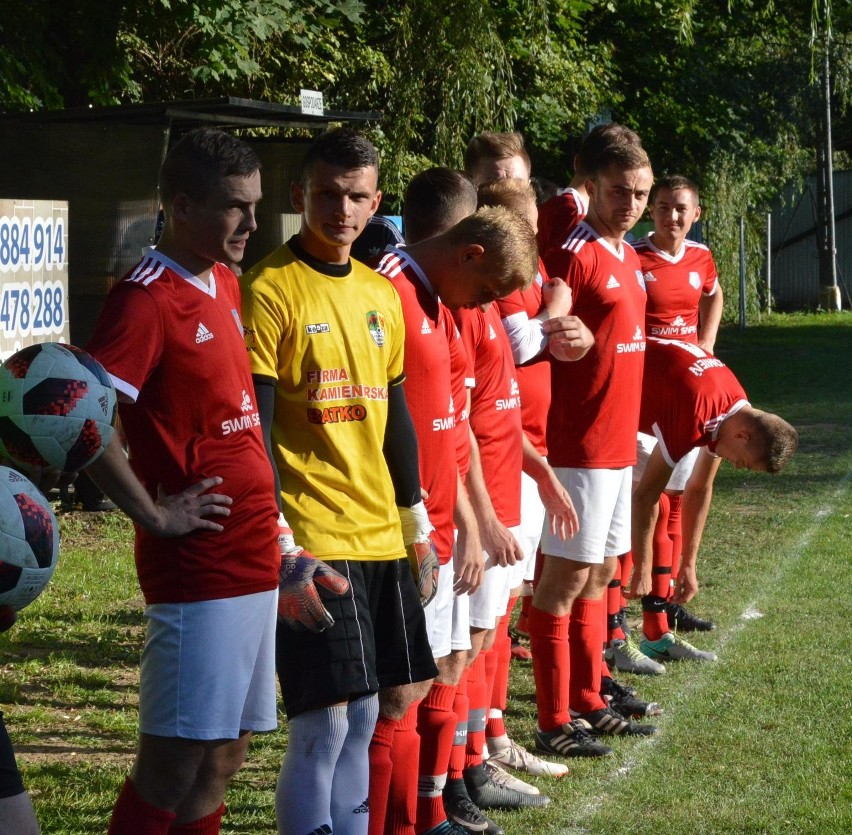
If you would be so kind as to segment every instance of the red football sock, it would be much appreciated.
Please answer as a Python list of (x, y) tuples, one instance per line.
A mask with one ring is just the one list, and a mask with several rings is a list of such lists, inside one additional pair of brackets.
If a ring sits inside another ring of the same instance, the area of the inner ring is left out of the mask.
[(606, 595), (606, 644), (615, 639), (626, 639), (622, 628), (619, 615), (622, 608), (622, 577), (621, 572), (622, 560), (620, 556), (615, 561), (615, 573), (607, 588)]
[(420, 739), (419, 774), (417, 796), (416, 833), (422, 833), (437, 826), (446, 819), (442, 799), (442, 791), (447, 780), (448, 766), (456, 729), (457, 718), (453, 708), (457, 690), (451, 685), (435, 682), (418, 709), (417, 729)]
[(483, 761), (483, 751), (485, 739), (485, 727), (488, 698), (488, 690), (486, 680), (486, 664), (485, 660), (486, 652), (480, 652), (468, 669), (467, 691), (469, 702), (467, 736), (464, 768), (480, 765)]
[[(486, 726), (486, 738), (495, 738), (505, 736), (506, 732), (503, 715), (507, 705), (510, 667), (511, 663), (511, 638), (509, 634), (509, 622), (513, 608), (517, 601), (518, 597), (510, 599), (507, 612), (497, 625), (497, 636), (493, 648), (496, 665), (489, 702), (489, 709)], [(488, 659), (485, 664), (489, 665)]]
[(222, 818), (226, 810), (225, 806), (223, 803), (219, 808), (209, 815), (192, 822), (178, 826), (179, 825), (173, 825), (168, 829), (169, 835), (217, 835), (220, 831)]
[(417, 795), (420, 747), (420, 739), (417, 729), (418, 700), (411, 704), (395, 731), (391, 756), (393, 762), (385, 826), (385, 835), (414, 835), (417, 807)]
[(556, 730), (571, 719), (569, 711), (568, 688), (570, 678), (569, 627), (571, 615), (556, 616), (532, 605), (529, 616), (530, 643), (533, 655), (533, 667), (539, 728), (544, 731)]
[(571, 708), (576, 712), (585, 713), (605, 707), (605, 703), (600, 695), (601, 681), (600, 649), (604, 632), (603, 616), (605, 605), (603, 599), (595, 600), (584, 598), (577, 598), (573, 604), (569, 632), (570, 665), (571, 673), (569, 699)]
[[(683, 493), (679, 493), (669, 496), (670, 502), (668, 525), (668, 529), (669, 537), (672, 543), (672, 558), (671, 575), (673, 579), (677, 578), (679, 572), (682, 550), (682, 513)], [(671, 596), (671, 587), (667, 599)]]
[(399, 724), (399, 721), (384, 717), (380, 713), (369, 748), (369, 804), (370, 810), (368, 831), (369, 835), (383, 835), (385, 824), (393, 765), (391, 753), (393, 747), (395, 732)]
[[(668, 522), (670, 505), (669, 496), (664, 493), (660, 495), (658, 516), (653, 536), (652, 588), (651, 596), (664, 601), (669, 596), (671, 577), (672, 544), (668, 532)], [(643, 610), (643, 632), (648, 639), (653, 641), (658, 640), (669, 630), (666, 613), (659, 606), (650, 611)]]
[(453, 702), (453, 711), (456, 715), (456, 725), (448, 768), (448, 780), (457, 780), (462, 779), (465, 761), (469, 707), (469, 700), (467, 688), (468, 671), (464, 670), (460, 679)]
[(152, 806), (142, 799), (137, 793), (134, 785), (130, 779), (126, 778), (113, 810), (107, 835), (168, 835), (171, 823), (175, 820), (175, 813)]

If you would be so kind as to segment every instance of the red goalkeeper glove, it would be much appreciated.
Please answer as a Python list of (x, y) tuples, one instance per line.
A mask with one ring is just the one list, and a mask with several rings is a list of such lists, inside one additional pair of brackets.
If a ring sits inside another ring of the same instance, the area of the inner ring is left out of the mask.
[(440, 564), (429, 534), (434, 529), (429, 520), (425, 505), (422, 501), (412, 507), (397, 507), (400, 518), (407, 558), (417, 585), (421, 603), (425, 608), (437, 594)]
[(278, 616), (291, 628), (321, 632), (334, 625), (334, 620), (323, 604), (316, 587), (320, 586), (340, 596), (350, 588), (346, 578), (295, 543), (293, 534), (282, 514), (279, 518), (279, 545), (281, 552), (281, 565), (279, 579)]

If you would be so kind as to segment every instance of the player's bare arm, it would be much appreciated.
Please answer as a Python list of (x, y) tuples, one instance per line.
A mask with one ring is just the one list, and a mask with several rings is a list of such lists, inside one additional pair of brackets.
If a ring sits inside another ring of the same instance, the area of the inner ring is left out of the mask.
[(540, 497), (548, 515), (548, 521), (551, 533), (563, 539), (573, 537), (579, 530), (579, 520), (571, 498), (567, 491), (559, 482), (552, 468), (538, 452), (525, 434), (523, 440), (523, 469), (536, 483)]
[(473, 593), (481, 584), (484, 573), (484, 555), (475, 513), (462, 480), (457, 474), (457, 496), (454, 511), (454, 520), (459, 533), (454, 555), (454, 590), (457, 595)]
[(634, 569), (627, 598), (640, 598), (652, 593), (653, 536), (659, 512), (659, 499), (671, 475), (672, 468), (666, 463), (658, 444), (650, 456), (639, 484), (635, 487), (632, 496), (632, 546)]
[(542, 285), (542, 310), (535, 316), (543, 322), (550, 319), (569, 315), (573, 304), (573, 297), (572, 290), (561, 277), (551, 277)]
[(86, 470), (103, 491), (134, 521), (154, 535), (162, 537), (175, 537), (184, 535), (194, 530), (221, 531), (223, 526), (206, 516), (229, 516), (232, 499), (226, 495), (208, 492), (222, 483), (221, 477), (206, 478), (179, 493), (168, 495), (160, 488), (156, 500), (151, 497), (134, 473), (126, 457), (119, 438), (116, 432), (102, 455)]
[(547, 320), (543, 325), (543, 329), (548, 337), (548, 343), (551, 354), (557, 359), (563, 361), (576, 361), (585, 356), (595, 343), (594, 336), (589, 329), (577, 316), (567, 315)]
[(713, 456), (703, 448), (684, 491), (682, 518), (683, 537), (681, 566), (675, 584), (673, 602), (684, 604), (690, 601), (698, 592), (697, 569), (697, 557), (712, 499), (714, 480), (722, 460)]
[(702, 295), (699, 304), (699, 318), (698, 341), (699, 347), (711, 354), (715, 353), (714, 348), (723, 311), (724, 299), (721, 285), (718, 285), (715, 293), (710, 296)]
[(478, 444), (471, 428), (469, 429), (471, 445), (470, 454), (470, 467), (467, 479), (468, 492), (476, 517), (479, 528), (482, 547), (499, 566), (513, 565), (524, 558), (523, 552), (515, 537), (499, 520), (494, 509), (483, 477)]

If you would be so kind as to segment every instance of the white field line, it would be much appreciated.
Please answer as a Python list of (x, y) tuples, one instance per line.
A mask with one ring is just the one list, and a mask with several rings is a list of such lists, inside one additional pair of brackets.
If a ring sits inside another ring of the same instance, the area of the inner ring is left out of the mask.
[[(836, 487), (827, 504), (814, 511), (810, 525), (797, 542), (787, 553), (784, 558), (777, 561), (775, 571), (769, 581), (763, 580), (761, 584), (767, 590), (772, 589), (797, 563), (824, 521), (832, 515), (852, 481), (852, 470), (848, 470)], [(605, 779), (610, 786), (628, 777), (650, 757), (658, 741), (664, 736), (664, 731), (652, 737), (646, 737), (636, 742), (631, 755), (625, 762), (610, 772)], [(720, 657), (726, 645), (746, 627), (750, 621), (763, 617), (759, 599), (749, 603), (734, 624), (721, 635), (717, 649)], [(617, 797), (616, 790), (602, 792), (571, 811), (575, 821), (581, 821), (597, 813), (610, 797)], [(700, 664), (701, 674), (693, 676), (686, 685), (683, 692), (683, 702), (687, 702), (713, 678), (713, 663)], [(563, 835), (587, 835), (590, 831), (577, 822), (562, 829)]]

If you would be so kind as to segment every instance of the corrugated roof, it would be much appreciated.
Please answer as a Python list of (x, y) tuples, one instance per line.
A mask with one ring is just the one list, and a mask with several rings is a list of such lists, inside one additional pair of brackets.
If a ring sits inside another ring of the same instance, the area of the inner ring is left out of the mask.
[(193, 99), (159, 102), (20, 113), (0, 114), (0, 122), (52, 123), (95, 122), (100, 121), (151, 125), (177, 123), (187, 127), (215, 124), (224, 127), (295, 127), (322, 128), (330, 122), (361, 122), (378, 120), (382, 114), (370, 112), (326, 110), (322, 116), (306, 114), (297, 106), (228, 96), (204, 99)]

